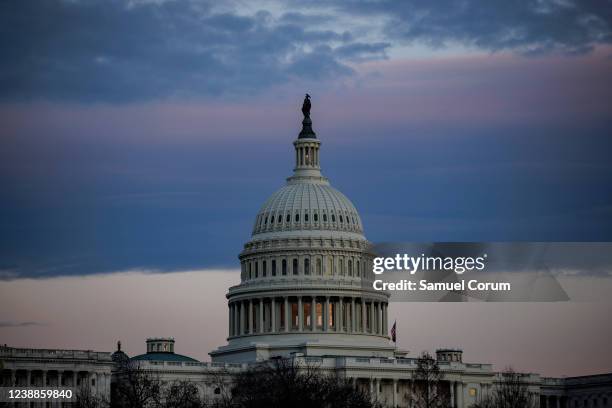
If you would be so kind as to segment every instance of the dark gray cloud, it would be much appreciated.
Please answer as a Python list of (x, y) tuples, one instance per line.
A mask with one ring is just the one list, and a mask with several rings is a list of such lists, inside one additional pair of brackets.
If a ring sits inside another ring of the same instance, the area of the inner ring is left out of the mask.
[(324, 79), (353, 74), (346, 62), (360, 57), (369, 45), (369, 55), (383, 56), (388, 44), (360, 44), (353, 49), (349, 46), (356, 41), (349, 31), (323, 29), (314, 24), (305, 24), (314, 17), (295, 13), (286, 14), (277, 19), (264, 10), (247, 16), (229, 12), (214, 12), (207, 3), (182, 0), (154, 3), (130, 3), (116, 0), (106, 1), (97, 0), (84, 2), (52, 0), (41, 2), (6, 1), (0, 5), (0, 46), (4, 53), (0, 65), (0, 87), (5, 100), (40, 98), (46, 99), (120, 101), (151, 99), (175, 96), (243, 95), (295, 79)]
[(349, 1), (335, 2), (321, 2), (326, 5), (332, 5), (343, 12), (370, 16), (385, 16), (389, 19), (384, 28), (384, 33), (391, 39), (409, 42), (423, 43), (433, 47), (439, 47), (457, 43), (494, 51), (508, 49), (527, 54), (538, 54), (554, 51), (559, 51), (572, 54), (588, 52), (597, 44), (608, 44), (612, 42), (612, 2), (607, 0), (533, 0), (492, 2), (487, 0), (473, 1), (462, 1), (383, 0), (370, 2)]
[(20, 327), (39, 326), (44, 325), (43, 323), (30, 321), (0, 321), (0, 328), (5, 328), (12, 327), (10, 328)]

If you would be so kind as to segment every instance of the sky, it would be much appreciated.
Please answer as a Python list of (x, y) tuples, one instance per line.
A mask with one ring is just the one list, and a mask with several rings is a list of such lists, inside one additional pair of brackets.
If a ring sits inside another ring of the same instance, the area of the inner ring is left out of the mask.
[[(238, 265), (237, 255), (248, 238), (259, 206), (292, 174), (293, 142), (300, 129), (302, 97), (311, 94), (313, 127), (322, 143), (322, 172), (357, 205), (369, 241), (612, 241), (612, 99), (612, 1), (545, 0), (512, 2), (396, 1), (234, 1), (56, 0), (29, 2), (9, 0), (0, 6), (0, 255), (0, 336), (17, 345), (40, 345), (40, 335), (56, 347), (113, 347), (93, 340), (74, 341), (60, 330), (69, 320), (54, 323), (19, 305), (41, 298), (36, 285), (71, 282), (84, 288), (123, 278), (136, 291), (159, 279), (180, 279), (187, 271), (231, 282)], [(203, 324), (201, 312), (184, 308), (187, 318)], [(62, 305), (63, 298), (49, 297), (44, 306), (51, 310)], [(587, 370), (574, 365), (549, 369), (551, 373)], [(142, 296), (142, 311), (161, 300)], [(485, 339), (454, 339), (480, 347)], [(20, 285), (20, 302), (10, 296), (14, 285)], [(132, 331), (130, 324), (109, 332)], [(202, 350), (190, 346), (185, 349), (200, 356)], [(134, 339), (146, 330), (123, 334)], [(584, 353), (604, 352), (594, 345)], [(431, 338), (441, 335), (430, 325)]]

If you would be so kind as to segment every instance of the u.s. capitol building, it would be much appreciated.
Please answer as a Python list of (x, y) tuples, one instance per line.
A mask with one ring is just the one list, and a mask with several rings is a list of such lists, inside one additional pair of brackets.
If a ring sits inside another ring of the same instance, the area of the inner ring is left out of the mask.
[[(228, 290), (228, 343), (210, 352), (211, 363), (201, 362), (175, 352), (173, 338), (148, 338), (146, 353), (132, 358), (140, 367), (168, 381), (179, 379), (193, 381), (207, 399), (215, 399), (220, 392), (218, 381), (220, 372), (231, 382), (231, 374), (246, 369), (252, 364), (280, 356), (314, 363), (322, 370), (351, 380), (354, 386), (368, 389), (372, 396), (389, 407), (409, 407), (410, 402), (407, 396), (417, 361), (394, 345), (389, 337), (388, 294), (373, 289), (372, 255), (358, 211), (350, 200), (331, 185), (321, 172), (320, 142), (312, 128), (309, 98), (304, 103), (302, 129), (295, 141), (295, 166), (285, 185), (269, 197), (256, 215), (251, 238), (240, 253), (241, 283)], [(107, 380), (113, 370), (109, 354), (106, 359), (97, 354), (78, 355), (74, 352), (48, 351), (48, 361), (38, 352), (4, 347), (0, 351), (3, 384), (24, 384), (28, 381), (51, 381), (55, 384), (93, 384), (99, 394), (109, 392)], [(563, 408), (612, 406), (612, 374), (595, 376), (555, 379), (529, 374), (525, 379), (541, 407)], [(499, 377), (490, 364), (465, 363), (460, 349), (437, 350), (435, 358), (444, 376), (450, 407), (468, 407), (491, 392)], [(78, 368), (63, 376), (62, 358), (90, 358), (80, 361)], [(114, 362), (129, 358), (120, 350), (112, 354)]]

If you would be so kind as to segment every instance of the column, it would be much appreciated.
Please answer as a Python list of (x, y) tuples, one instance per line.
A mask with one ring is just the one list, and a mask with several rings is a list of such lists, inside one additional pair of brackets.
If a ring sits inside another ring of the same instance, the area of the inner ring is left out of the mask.
[(370, 378), (369, 385), (370, 395), (372, 400), (374, 400), (374, 379)]
[(455, 382), (453, 381), (451, 382), (450, 383), (450, 406), (451, 408), (455, 408)]
[(73, 387), (77, 387), (77, 378), (78, 374), (77, 371), (73, 371), (72, 381), (72, 385)]
[[(16, 370), (11, 370), (10, 377), (10, 384), (12, 387), (16, 386)], [(44, 387), (44, 384), (43, 385)]]
[(239, 323), (239, 304), (235, 302), (233, 303), (234, 321), (234, 336), (238, 335), (240, 334)]
[(271, 310), (270, 314), (271, 318), (271, 331), (272, 333), (276, 332), (276, 302), (274, 297), (272, 297), (271, 300)]
[(398, 405), (398, 381), (397, 379), (393, 379), (393, 395), (392, 399), (393, 405), (394, 408)]
[(284, 297), (284, 317), (285, 323), (284, 321), (285, 326), (284, 328), (285, 332), (289, 332), (290, 322), (290, 316), (288, 296)]
[(45, 387), (47, 384), (47, 372), (48, 371), (44, 370), (42, 372), (42, 387)]
[(329, 296), (325, 296), (325, 303), (323, 317), (323, 331), (327, 332), (329, 327)]
[(249, 298), (248, 318), (249, 326), (249, 333), (252, 334), (254, 333), (254, 327), (253, 322), (254, 324), (253, 313), (253, 300)]
[(303, 310), (302, 297), (300, 296), (298, 296), (298, 331), (301, 332), (303, 331)]
[(460, 408), (464, 408), (463, 405), (463, 386), (462, 382), (459, 381), (456, 383), (457, 387), (457, 391), (456, 389), (457, 397), (457, 407)]
[(31, 370), (26, 370), (26, 387), (29, 387), (31, 384)]
[(378, 322), (377, 326), (378, 332), (379, 335), (383, 335), (383, 326), (382, 321), (383, 323), (382, 312), (382, 303), (380, 302), (379, 301), (377, 309), (378, 315)]
[(365, 333), (366, 331), (366, 303), (364, 298), (361, 298), (361, 302), (362, 322), (362, 333)]
[(314, 295), (311, 300), (311, 331), (315, 331), (316, 329), (316, 298)]
[(260, 314), (259, 312), (260, 317), (259, 322), (259, 333), (264, 333), (265, 329), (264, 322), (264, 298), (260, 298), (259, 303), (259, 308)]
[(240, 327), (240, 335), (244, 335), (246, 330), (245, 323), (245, 308), (244, 303), (242, 300), (239, 304), (239, 309), (240, 317), (239, 321)]
[(57, 382), (57, 386), (60, 387), (62, 386), (62, 371), (60, 371), (58, 370)]
[(561, 408), (560, 403), (560, 396), (556, 396), (555, 398), (556, 402), (556, 408)]
[(356, 312), (355, 299), (353, 296), (351, 299), (351, 332), (356, 332), (356, 318), (355, 314)]
[(375, 329), (374, 331), (375, 325), (375, 319), (374, 321), (375, 315), (375, 311), (374, 302), (372, 299), (371, 303), (370, 314), (370, 331), (373, 335), (375, 333)]
[(233, 309), (232, 311), (233, 305), (230, 304), (228, 308), (228, 311), (229, 315), (228, 320), (229, 336), (231, 337), (233, 333), (233, 323), (232, 319)]
[(340, 297), (338, 303), (338, 311), (337, 315), (338, 321), (337, 331), (343, 331), (344, 319), (343, 299), (344, 298)]
[(383, 335), (387, 336), (388, 334), (388, 305), (387, 303), (383, 303)]

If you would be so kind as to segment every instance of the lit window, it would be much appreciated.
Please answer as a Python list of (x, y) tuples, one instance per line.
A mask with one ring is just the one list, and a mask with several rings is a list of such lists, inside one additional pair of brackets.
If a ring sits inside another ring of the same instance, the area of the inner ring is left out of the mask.
[(477, 395), (477, 391), (476, 388), (470, 388), (469, 390), (469, 394), (471, 397), (475, 397)]

